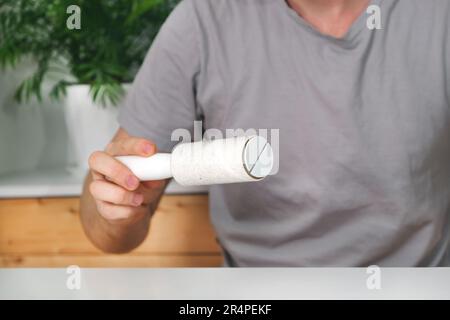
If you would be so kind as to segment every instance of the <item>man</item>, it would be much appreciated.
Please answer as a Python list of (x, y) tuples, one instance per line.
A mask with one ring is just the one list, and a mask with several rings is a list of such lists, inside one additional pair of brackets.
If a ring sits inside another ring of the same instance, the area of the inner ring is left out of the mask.
[[(139, 245), (146, 236), (151, 218), (167, 182), (154, 181), (139, 183), (129, 170), (113, 159), (115, 155), (151, 156), (157, 150), (170, 151), (173, 145), (170, 140), (171, 131), (178, 128), (192, 128), (195, 119), (204, 119), (204, 127), (224, 130), (228, 128), (280, 128), (279, 172), (259, 183), (213, 186), (210, 190), (210, 214), (228, 266), (418, 266), (440, 266), (446, 262), (449, 236), (450, 188), (450, 1), (390, 0), (184, 0), (174, 11), (160, 31), (137, 77), (119, 116), (121, 128), (105, 152), (95, 152), (90, 159), (91, 173), (87, 179), (82, 200), (82, 219), (87, 235), (99, 248), (109, 252), (127, 252)], [(381, 8), (381, 29), (368, 28), (367, 20), (372, 17), (365, 11), (370, 4)]]

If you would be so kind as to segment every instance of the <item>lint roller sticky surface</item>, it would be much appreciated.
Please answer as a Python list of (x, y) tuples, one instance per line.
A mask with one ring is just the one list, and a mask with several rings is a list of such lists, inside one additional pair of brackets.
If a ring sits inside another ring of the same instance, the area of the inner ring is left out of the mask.
[(273, 151), (270, 145), (264, 137), (256, 136), (246, 136), (178, 144), (171, 153), (158, 153), (150, 157), (130, 156), (121, 156), (116, 158), (127, 166), (141, 181), (160, 180), (173, 177), (179, 184), (187, 186), (221, 184), (243, 182), (259, 181), (266, 177), (271, 172), (273, 165)]

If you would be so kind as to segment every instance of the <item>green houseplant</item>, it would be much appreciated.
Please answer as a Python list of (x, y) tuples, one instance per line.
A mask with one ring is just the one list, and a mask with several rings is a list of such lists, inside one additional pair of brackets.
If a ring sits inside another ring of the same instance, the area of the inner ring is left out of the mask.
[[(53, 136), (60, 136), (61, 144), (54, 148), (55, 154), (50, 161), (61, 166), (54, 174), (59, 181), (73, 181), (64, 174), (70, 172), (69, 176), (81, 180), (87, 169), (88, 157), (95, 150), (102, 150), (117, 129), (117, 115), (122, 96), (132, 81), (161, 25), (179, 0), (0, 0), (0, 72), (3, 67), (7, 69), (1, 76), (13, 75), (8, 88), (0, 86), (0, 98), (8, 97), (0, 107), (0, 113), (6, 105), (13, 113), (32, 113), (36, 120), (23, 123), (20, 117), (14, 117), (16, 126), (27, 128), (19, 131), (26, 143), (34, 141), (44, 149), (48, 143), (35, 137), (48, 131)], [(69, 29), (67, 23), (72, 14), (68, 8), (75, 5), (80, 8), (80, 29)], [(27, 168), (49, 165), (38, 162), (41, 156), (39, 151), (30, 159), (35, 159)], [(8, 98), (15, 93), (16, 104)], [(19, 104), (26, 107), (12, 108)], [(14, 164), (10, 168), (19, 168)]]
[[(160, 26), (179, 0), (9, 0), (0, 0), (0, 67), (15, 67), (24, 58), (30, 58), (38, 64), (35, 72), (20, 84), (15, 95), (17, 101), (26, 101), (33, 97), (42, 98), (42, 84), (48, 78), (56, 79), (50, 91), (50, 97), (57, 99), (65, 96), (68, 87), (77, 84), (88, 85), (93, 102), (104, 104), (117, 104), (123, 94), (122, 84), (131, 82)], [(72, 5), (77, 5), (81, 10), (81, 28), (72, 30), (67, 27), (67, 20), (70, 15), (66, 9)]]

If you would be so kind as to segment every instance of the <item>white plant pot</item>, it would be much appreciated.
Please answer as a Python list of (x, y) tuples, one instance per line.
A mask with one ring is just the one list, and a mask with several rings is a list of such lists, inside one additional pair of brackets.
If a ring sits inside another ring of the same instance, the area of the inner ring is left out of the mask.
[(104, 106), (98, 105), (93, 102), (90, 94), (88, 85), (74, 85), (67, 88), (66, 111), (65, 113), (68, 136), (69, 155), (72, 160), (70, 164), (75, 166), (81, 170), (87, 170), (89, 154), (97, 150), (103, 150), (118, 129), (117, 116), (119, 107), (110, 105)]

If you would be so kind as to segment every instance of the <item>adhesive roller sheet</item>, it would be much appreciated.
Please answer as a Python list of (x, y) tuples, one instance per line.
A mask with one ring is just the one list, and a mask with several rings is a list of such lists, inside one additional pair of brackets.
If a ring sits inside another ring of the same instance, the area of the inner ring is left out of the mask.
[(219, 184), (256, 181), (261, 180), (271, 172), (273, 165), (273, 151), (266, 139), (260, 136), (244, 136), (225, 139), (218, 139), (210, 141), (200, 141), (192, 143), (183, 143), (176, 146), (171, 154), (161, 153), (149, 157), (127, 156), (116, 157), (123, 163), (142, 181), (166, 179), (172, 177), (180, 184), (186, 186)]

